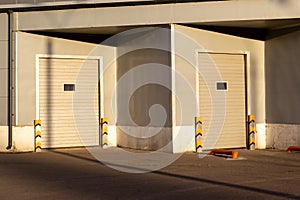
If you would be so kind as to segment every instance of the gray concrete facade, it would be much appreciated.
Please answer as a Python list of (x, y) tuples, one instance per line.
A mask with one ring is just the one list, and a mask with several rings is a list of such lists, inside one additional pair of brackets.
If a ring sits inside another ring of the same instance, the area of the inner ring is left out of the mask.
[[(184, 127), (189, 138), (194, 138), (193, 117), (198, 113), (191, 111), (189, 118), (181, 118), (180, 108), (172, 96), (171, 92), (186, 94), (172, 74), (166, 78), (169, 82), (168, 86), (174, 90), (170, 92), (164, 88), (149, 85), (136, 93), (130, 104), (130, 111), (135, 122), (142, 127), (146, 126), (149, 120), (147, 115), (143, 115), (155, 102), (163, 105), (167, 114), (167, 120), (161, 137), (154, 139), (161, 142), (156, 143), (151, 138), (146, 142), (130, 140), (117, 126), (135, 127), (128, 122), (126, 117), (113, 113), (111, 99), (118, 80), (135, 65), (140, 65), (152, 60), (167, 66), (185, 76), (189, 81), (192, 88), (196, 91), (196, 75), (192, 73), (191, 66), (185, 59), (179, 56), (172, 57), (172, 52), (167, 53), (155, 52), (147, 50), (130, 54), (120, 59), (116, 59), (123, 48), (129, 47), (118, 44), (98, 44), (107, 38), (123, 31), (141, 27), (172, 27), (170, 33), (166, 37), (167, 45), (166, 49), (192, 53), (188, 56), (195, 58), (194, 54), (197, 49), (182, 44), (172, 35), (172, 31), (185, 35), (209, 52), (224, 53), (241, 53), (246, 55), (247, 114), (254, 114), (256, 118), (258, 148), (285, 148), (290, 145), (300, 145), (300, 137), (297, 132), (300, 121), (298, 115), (300, 108), (298, 104), (300, 97), (298, 93), (299, 81), (299, 67), (298, 55), (300, 43), (299, 25), (300, 21), (300, 4), (299, 0), (276, 1), (251, 0), (247, 1), (219, 1), (176, 3), (172, 2), (147, 4), (101, 6), (98, 1), (85, 2), (96, 6), (88, 7), (80, 5), (58, 9), (51, 7), (60, 2), (47, 3), (45, 10), (35, 10), (35, 5), (29, 9), (20, 12), (6, 2), (0, 13), (0, 110), (1, 140), (6, 142), (8, 119), (7, 113), (8, 97), (8, 14), (3, 11), (13, 10), (13, 27), (11, 47), (14, 52), (12, 56), (13, 90), (12, 106), (13, 110), (13, 123), (15, 130), (15, 146), (21, 150), (23, 145), (16, 141), (23, 141), (27, 136), (32, 138), (25, 144), (27, 151), (32, 141), (33, 120), (37, 119), (38, 96), (36, 79), (37, 59), (38, 55), (83, 56), (102, 56), (104, 61), (104, 83), (102, 87), (101, 116), (108, 118), (111, 123), (114, 134), (114, 140), (122, 146), (151, 150), (156, 149), (175, 138), (174, 128)], [(116, 109), (121, 112), (122, 91), (117, 91), (118, 98)], [(143, 44), (140, 40), (132, 41), (126, 45)], [(147, 39), (151, 39), (154, 35), (149, 34)], [(29, 6), (25, 0), (23, 7)], [(190, 103), (183, 100), (184, 105)], [(178, 147), (173, 146), (172, 151)], [(133, 87), (129, 83), (128, 88)], [(26, 130), (22, 132), (24, 126)], [(180, 141), (185, 139), (180, 137)], [(1, 147), (5, 146), (4, 142)]]

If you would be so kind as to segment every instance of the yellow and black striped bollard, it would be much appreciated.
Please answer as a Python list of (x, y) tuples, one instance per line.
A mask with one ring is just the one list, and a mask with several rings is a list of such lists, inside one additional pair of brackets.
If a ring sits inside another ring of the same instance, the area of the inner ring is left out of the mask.
[(248, 118), (248, 149), (251, 150), (255, 150), (255, 131), (256, 133), (255, 125), (256, 127), (255, 123), (255, 120), (254, 115), (249, 115)]
[(102, 136), (101, 141), (101, 146), (103, 147), (107, 147), (108, 145), (108, 119), (106, 118), (101, 118), (101, 138)]
[(41, 151), (42, 147), (41, 136), (42, 138), (41, 127), (41, 120), (34, 120), (34, 127), (35, 137), (34, 142), (35, 140), (35, 152), (40, 151)]
[(202, 135), (203, 137), (202, 128), (202, 117), (195, 117), (195, 138), (196, 152), (202, 152)]

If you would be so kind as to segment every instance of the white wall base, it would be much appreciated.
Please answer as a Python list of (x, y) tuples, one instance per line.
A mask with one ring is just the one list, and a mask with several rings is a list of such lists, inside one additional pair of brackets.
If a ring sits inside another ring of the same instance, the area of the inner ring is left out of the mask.
[(172, 128), (170, 127), (150, 127), (144, 126), (146, 127), (140, 126), (118, 126), (117, 129), (117, 145), (123, 147), (142, 150), (155, 151), (168, 152), (172, 153)]
[(0, 152), (7, 152), (6, 148), (8, 145), (8, 126), (0, 126)]
[(34, 151), (34, 126), (15, 126), (17, 127), (13, 127), (13, 147), (14, 151), (20, 152), (23, 151)]
[(117, 138), (116, 127), (115, 125), (113, 126), (108, 126), (108, 146), (111, 147), (116, 147), (117, 145)]
[(193, 126), (174, 126), (172, 136), (173, 136), (172, 141), (173, 139), (173, 153), (182, 153), (188, 151), (195, 151), (195, 127)]
[(1, 126), (0, 129), (0, 151), (3, 152), (23, 152), (34, 151), (34, 126), (14, 126), (12, 132), (13, 130), (12, 137), (12, 148), (9, 150), (5, 149), (8, 145), (8, 126)]
[[(195, 130), (194, 126), (175, 126), (177, 127), (173, 127), (173, 153), (180, 153), (188, 151), (195, 151)], [(266, 138), (266, 124), (264, 123), (259, 123), (257, 124), (256, 125), (256, 132), (255, 136), (256, 144), (256, 149), (264, 149), (267, 147)]]
[(285, 150), (290, 146), (300, 146), (300, 125), (280, 124), (269, 124), (267, 125), (266, 144), (267, 148), (274, 148), (278, 149)]
[(255, 148), (258, 149), (265, 149), (266, 147), (266, 124), (264, 123), (259, 123), (255, 125), (257, 126), (256, 127), (255, 142), (256, 140), (255, 144)]

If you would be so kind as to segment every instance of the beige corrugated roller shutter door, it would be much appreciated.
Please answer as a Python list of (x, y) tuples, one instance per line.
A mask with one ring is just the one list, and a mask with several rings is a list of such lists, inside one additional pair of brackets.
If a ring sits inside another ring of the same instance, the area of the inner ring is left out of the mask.
[[(95, 122), (96, 120), (99, 122), (99, 108), (98, 99), (99, 95), (98, 90), (98, 77), (99, 61), (97, 60), (71, 59), (61, 58), (39, 58), (39, 80), (40, 118), (42, 122), (42, 147), (45, 148), (66, 147), (85, 146), (99, 145), (99, 123)], [(78, 75), (80, 73), (81, 80), (79, 82)], [(76, 96), (80, 91), (80, 95)], [(93, 113), (89, 111), (93, 109)]]
[[(246, 147), (246, 113), (245, 71), (245, 57), (241, 54), (229, 54), (207, 53), (199, 53), (198, 56), (199, 69), (200, 73), (199, 84), (200, 82), (199, 93), (200, 114), (203, 118), (203, 125), (204, 141), (209, 138), (204, 144), (203, 149), (210, 148), (229, 148)], [(220, 134), (216, 133), (217, 129), (213, 128), (217, 126), (222, 127)], [(216, 135), (213, 137), (208, 138), (207, 134)], [(215, 117), (212, 117), (212, 112), (214, 112)], [(213, 102), (211, 98), (217, 98)], [(222, 112), (222, 105), (225, 108)], [(220, 84), (218, 89), (217, 84)]]

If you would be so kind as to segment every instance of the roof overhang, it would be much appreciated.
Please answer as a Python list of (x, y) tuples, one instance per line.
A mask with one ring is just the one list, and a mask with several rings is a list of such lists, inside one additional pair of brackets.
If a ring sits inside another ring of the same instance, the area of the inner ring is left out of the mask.
[[(106, 7), (96, 6), (92, 8), (57, 10), (22, 12), (17, 13), (19, 31), (36, 32), (52, 35), (79, 37), (86, 36), (86, 38), (98, 38), (116, 34), (122, 31), (143, 26), (165, 26), (171, 24), (179, 24), (187, 26), (229, 34), (252, 39), (264, 40), (294, 31), (300, 30), (300, 0), (268, 0), (251, 0), (235, 1), (237, 0), (203, 2), (199, 0), (196, 2), (177, 0), (148, 0), (144, 1), (134, 0), (123, 1), (127, 6), (110, 6)], [(109, 6), (112, 2), (117, 3), (122, 0), (104, 0)], [(130, 7), (130, 2), (138, 4)], [(138, 3), (145, 4), (140, 6)], [(146, 5), (147, 2), (152, 5)], [(95, 0), (94, 3), (99, 2)]]
[[(46, 10), (69, 9), (79, 8), (100, 7), (115, 7), (122, 6), (145, 5), (162, 4), (175, 3), (201, 2), (213, 1), (217, 0), (56, 0), (55, 1), (51, 0), (22, 0), (21, 3), (16, 2), (15, 4), (13, 0), (1, 0), (0, 5), (0, 12), (5, 12), (9, 10), (19, 11), (25, 11)], [(218, 0), (219, 1), (229, 1), (227, 0)]]

